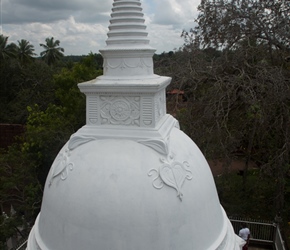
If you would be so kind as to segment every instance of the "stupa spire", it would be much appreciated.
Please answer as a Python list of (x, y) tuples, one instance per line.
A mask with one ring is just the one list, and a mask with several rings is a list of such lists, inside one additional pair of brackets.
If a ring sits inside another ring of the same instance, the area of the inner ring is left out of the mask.
[(146, 30), (145, 20), (140, 1), (138, 0), (114, 0), (109, 27), (108, 38), (106, 41), (107, 46), (100, 51), (104, 59), (104, 77), (128, 77), (140, 76), (147, 77), (153, 75), (153, 59), (152, 59), (155, 49), (149, 46), (148, 32)]
[(149, 44), (149, 39), (147, 38), (146, 25), (143, 23), (145, 22), (144, 15), (142, 12), (141, 4), (139, 0), (119, 0), (115, 1), (114, 0), (111, 16), (108, 35), (108, 38), (106, 42), (108, 46), (118, 46), (122, 45), (131, 47), (132, 45), (136, 46), (137, 45), (143, 46)]
[[(147, 139), (149, 137), (161, 138), (163, 146), (165, 145), (164, 141), (172, 127), (176, 125), (177, 121), (171, 116), (166, 114), (165, 89), (171, 81), (170, 77), (161, 76), (154, 74), (153, 57), (155, 50), (150, 46), (143, 13), (140, 0), (114, 0), (112, 10), (109, 27), (108, 36), (105, 48), (100, 50), (104, 60), (103, 67), (103, 75), (91, 81), (79, 84), (80, 90), (87, 95), (87, 126), (83, 129), (85, 133), (91, 133), (100, 134), (103, 136), (110, 137), (120, 133), (120, 127), (122, 127), (122, 133), (124, 137), (129, 138)], [(88, 131), (94, 127), (98, 130)], [(157, 127), (167, 129), (156, 130)], [(167, 147), (163, 147), (165, 152)]]

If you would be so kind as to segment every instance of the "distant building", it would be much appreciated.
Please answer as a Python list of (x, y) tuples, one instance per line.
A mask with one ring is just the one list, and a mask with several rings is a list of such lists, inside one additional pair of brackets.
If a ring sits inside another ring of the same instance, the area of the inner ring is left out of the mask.
[(21, 136), (24, 133), (25, 129), (24, 125), (18, 124), (0, 124), (0, 148), (4, 148), (6, 149), (13, 144), (16, 140), (17, 136)]

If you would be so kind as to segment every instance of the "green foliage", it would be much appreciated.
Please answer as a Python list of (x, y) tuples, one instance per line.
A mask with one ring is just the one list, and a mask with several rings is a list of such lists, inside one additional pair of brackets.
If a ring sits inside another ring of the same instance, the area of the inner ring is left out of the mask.
[[(47, 174), (54, 159), (61, 148), (67, 141), (71, 135), (85, 123), (85, 98), (76, 85), (81, 82), (90, 80), (102, 74), (97, 55), (91, 54), (83, 59), (78, 63), (74, 63), (68, 68), (64, 67), (60, 70), (49, 66), (40, 60), (35, 60), (28, 64), (19, 64), (16, 58), (3, 62), (0, 69), (1, 81), (0, 103), (2, 108), (0, 118), (0, 122), (25, 123), (26, 130), (22, 139), (6, 151), (1, 151), (0, 158), (0, 204), (2, 209), (7, 212), (9, 218), (0, 217), (0, 246), (4, 248), (6, 239), (15, 234), (19, 227), (32, 222), (39, 211), (41, 200), (41, 192), (45, 182)], [(8, 213), (12, 204), (16, 212), (13, 216)]]
[[(11, 202), (14, 206), (14, 209), (16, 209), (26, 216), (32, 216), (31, 208), (32, 208), (34, 203), (37, 203), (37, 193), (40, 187), (36, 178), (35, 171), (35, 162), (29, 158), (26, 154), (23, 154), (23, 147), (19, 144), (13, 144), (6, 152), (2, 151), (0, 155), (0, 169), (1, 173), (0, 177), (1, 183), (0, 188), (1, 196), (1, 205), (5, 207), (7, 205)], [(30, 213), (27, 211), (30, 210)]]
[(26, 107), (35, 103), (39, 104), (43, 108), (47, 107), (48, 103), (54, 102), (54, 92), (53, 85), (51, 83), (53, 72), (44, 62), (38, 60), (21, 67), (20, 66), (15, 59), (6, 62), (0, 66), (0, 75), (1, 79), (0, 84), (1, 89), (0, 94), (0, 102), (1, 106), (0, 121), (2, 123), (17, 123), (24, 124), (28, 115)]
[(23, 64), (30, 63), (34, 58), (32, 57), (36, 55), (34, 52), (34, 46), (30, 44), (29, 45), (29, 41), (23, 39), (19, 41), (18, 42), (18, 46), (16, 47), (16, 51), (18, 59), (22, 65)]
[(243, 190), (243, 177), (235, 172), (227, 175), (222, 175), (215, 178), (215, 180), (220, 200), (222, 205), (229, 215), (240, 216), (246, 218), (264, 219), (273, 220), (276, 213), (274, 204), (273, 193), (275, 193), (277, 182), (272, 180), (274, 179), (270, 176), (264, 177), (262, 179), (259, 169), (253, 169), (248, 172), (248, 180), (247, 185), (248, 187), (246, 191)]
[[(34, 220), (40, 208), (41, 200), (41, 187), (36, 177), (35, 168), (35, 164), (27, 155), (23, 153), (23, 150), (20, 144), (13, 144), (7, 151), (1, 150), (0, 157), (0, 202), (1, 208), (8, 214), (0, 216), (0, 246), (5, 244), (6, 240), (17, 233), (17, 227), (24, 226), (23, 234), (27, 234), (25, 225), (29, 222)], [(14, 212), (9, 212), (13, 205)]]
[(1, 250), (8, 249), (6, 245), (6, 240), (15, 235), (16, 228), (23, 225), (24, 221), (20, 218), (17, 216), (13, 215), (9, 216), (5, 214), (1, 214), (3, 215), (0, 215), (0, 248)]
[(64, 49), (60, 47), (59, 48), (60, 42), (59, 40), (54, 40), (54, 38), (52, 37), (50, 38), (46, 38), (45, 42), (47, 43), (43, 44), (40, 44), (40, 46), (44, 48), (44, 51), (41, 52), (40, 55), (43, 59), (48, 65), (52, 65), (54, 64), (62, 58), (63, 56)]
[(16, 45), (13, 43), (8, 44), (8, 38), (1, 34), (0, 37), (0, 65), (7, 60), (11, 59), (12, 58), (16, 57)]
[(23, 153), (29, 155), (30, 158), (34, 158), (36, 162), (35, 163), (36, 170), (39, 180), (43, 186), (51, 164), (53, 160), (57, 153), (67, 140), (74, 130), (71, 124), (71, 120), (68, 116), (67, 111), (65, 107), (58, 106), (54, 104), (50, 104), (43, 112), (37, 104), (28, 108), (29, 115), (26, 126), (25, 142), (23, 144)]
[[(85, 123), (85, 98), (76, 85), (81, 82), (90, 80), (101, 74), (102, 59), (100, 55), (91, 53), (86, 57), (82, 56), (82, 61), (70, 63), (69, 67), (64, 67), (64, 63), (58, 65), (64, 68), (49, 67), (57, 64), (63, 56), (64, 49), (59, 47), (60, 41), (53, 38), (46, 38), (46, 44), (40, 44), (45, 50), (40, 54), (46, 63), (34, 57), (34, 46), (24, 39), (18, 41), (18, 45), (8, 42), (8, 37), (0, 35), (0, 104), (1, 108), (0, 123), (17, 123), (26, 124), (26, 130), (24, 136), (15, 144), (0, 152), (0, 208), (7, 213), (0, 216), (0, 249), (6, 249), (6, 240), (17, 233), (26, 236), (29, 230), (26, 225), (33, 222), (40, 209), (42, 190), (49, 169), (54, 159), (61, 148), (75, 131)], [(19, 227), (25, 228), (21, 233)], [(13, 211), (10, 211), (13, 206)]]
[[(289, 170), (289, 116), (290, 108), (289, 104), (290, 90), (288, 80), (289, 72), (278, 67), (269, 65), (261, 65), (257, 62), (246, 61), (242, 51), (236, 51), (231, 55), (225, 53), (220, 57), (211, 61), (210, 65), (204, 60), (199, 69), (191, 65), (195, 72), (181, 76), (189, 81), (184, 86), (188, 101), (176, 112), (182, 128), (192, 137), (209, 159), (243, 159), (245, 163), (245, 172), (242, 187), (244, 193), (251, 189), (247, 171), (249, 162), (254, 162), (261, 170), (261, 177), (272, 176), (277, 179), (275, 187), (269, 195), (275, 201), (272, 205), (276, 211), (282, 210), (284, 205), (283, 196), (285, 181), (285, 177)], [(208, 71), (204, 72), (205, 65), (211, 66)]]
[(53, 80), (55, 102), (49, 105), (43, 109), (41, 106), (36, 104), (28, 107), (29, 116), (28, 117), (26, 127), (26, 139), (24, 145), (25, 154), (28, 154), (37, 159), (37, 170), (40, 182), (44, 184), (46, 176), (53, 161), (60, 149), (75, 131), (85, 124), (85, 98), (76, 85), (80, 82), (90, 80), (101, 74), (101, 71), (97, 70), (95, 66), (94, 56), (90, 55), (79, 63), (76, 63), (71, 69), (63, 68), (59, 73), (54, 75)]
[(273, 47), (282, 51), (286, 50), (290, 43), (289, 27), (290, 23), (289, 18), (290, 11), (289, 6), (289, 1), (271, 0), (260, 1), (256, 0), (202, 0), (198, 7), (199, 13), (197, 20), (197, 27), (192, 32), (196, 34), (195, 38), (200, 42), (206, 46), (213, 47), (225, 47), (229, 48), (237, 46), (239, 42), (245, 40), (250, 46), (252, 42), (267, 46), (270, 54)]
[[(174, 78), (170, 87), (184, 91), (183, 101), (179, 98), (175, 98), (169, 107), (170, 112), (176, 115), (183, 130), (196, 142), (208, 159), (221, 160), (224, 164), (224, 179), (228, 173), (231, 163), (237, 159), (244, 162), (244, 170), (242, 176), (237, 177), (227, 176), (234, 179), (230, 184), (225, 181), (219, 183), (219, 189), (223, 191), (221, 196), (221, 201), (231, 212), (242, 214), (248, 212), (255, 212), (255, 199), (259, 200), (263, 196), (272, 202), (261, 201), (258, 207), (264, 209), (273, 215), (279, 211), (284, 212), (290, 205), (286, 190), (289, 173), (290, 133), (290, 90), (289, 79), (290, 75), (289, 66), (284, 58), (289, 54), (289, 17), (289, 8), (285, 8), (283, 1), (267, 1), (245, 0), (241, 1), (229, 0), (223, 1), (203, 0), (199, 7), (200, 13), (197, 20), (198, 26), (190, 31), (181, 33), (185, 42), (184, 47), (170, 56), (165, 54), (158, 58), (157, 70)], [(248, 198), (247, 206), (231, 207), (231, 202), (238, 205), (246, 196), (254, 196)], [(258, 169), (257, 176), (253, 176), (249, 164), (254, 164)], [(267, 186), (267, 181), (275, 184)], [(239, 189), (241, 193), (235, 197)]]
[(0, 86), (1, 89), (0, 94), (0, 104), (1, 108), (0, 117), (0, 122), (3, 123), (3, 122), (8, 120), (14, 116), (10, 116), (10, 109), (9, 107), (15, 98), (16, 93), (15, 89), (18, 89), (21, 76), (21, 70), (19, 66), (16, 61), (13, 60), (8, 63), (8, 61), (5, 61), (5, 63), (1, 64), (0, 71), (0, 79), (1, 77)]
[(97, 69), (98, 65), (95, 59), (95, 55), (91, 54), (83, 59), (80, 63), (76, 63), (71, 69), (67, 68), (63, 68), (62, 71), (54, 76), (55, 95), (56, 99), (56, 103), (62, 107), (66, 110), (67, 117), (70, 121), (71, 125), (76, 130), (85, 123), (85, 96), (78, 90), (77, 84), (82, 82), (91, 80), (102, 74), (102, 71)]

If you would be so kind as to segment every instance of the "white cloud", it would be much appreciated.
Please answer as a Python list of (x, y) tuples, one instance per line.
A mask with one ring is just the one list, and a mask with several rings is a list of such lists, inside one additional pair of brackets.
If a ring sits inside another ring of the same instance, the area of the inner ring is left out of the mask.
[(168, 24), (172, 25), (177, 28), (184, 28), (184, 26), (188, 26), (188, 24), (192, 24), (197, 15), (197, 7), (200, 1), (196, 0), (184, 0), (180, 1), (176, 0), (155, 0), (156, 9), (159, 11), (155, 13), (154, 23), (161, 24), (170, 25)]
[(79, 23), (74, 20), (72, 16), (66, 20), (61, 20), (57, 22), (53, 23), (48, 23), (44, 24), (40, 23), (34, 23), (24, 24), (20, 26), (14, 24), (5, 26), (9, 31), (3, 34), (9, 36), (9, 42), (17, 42), (17, 40), (25, 39), (29, 41), (35, 47), (35, 51), (38, 55), (42, 49), (39, 45), (40, 43), (44, 43), (47, 37), (53, 37), (56, 39), (60, 40), (60, 46), (64, 48), (66, 55), (75, 54), (87, 54), (91, 51), (97, 53), (100, 48), (105, 46), (105, 42), (106, 38), (107, 28), (99, 24), (95, 24)]
[(171, 26), (159, 25), (155, 25), (154, 23), (150, 29), (150, 36), (151, 43), (150, 43), (152, 47), (157, 49), (157, 53), (167, 52), (169, 51), (173, 51), (180, 48), (183, 43), (183, 39), (179, 36), (181, 35), (181, 31), (173, 29)]
[[(34, 45), (37, 54), (43, 49), (38, 45), (45, 42), (46, 37), (53, 37), (60, 40), (60, 46), (64, 48), (66, 55), (75, 54), (87, 54), (91, 51), (96, 53), (105, 46), (106, 36), (113, 0), (109, 1), (99, 0), (49, 0), (2, 0), (2, 18), (3, 22), (2, 29), (4, 35), (9, 36), (9, 42), (15, 42), (24, 38)], [(142, 5), (148, 32), (152, 47), (156, 48), (158, 53), (173, 50), (182, 46), (183, 42), (180, 36), (183, 29), (188, 29), (194, 26), (194, 20), (197, 16), (197, 6), (200, 0), (142, 0)]]

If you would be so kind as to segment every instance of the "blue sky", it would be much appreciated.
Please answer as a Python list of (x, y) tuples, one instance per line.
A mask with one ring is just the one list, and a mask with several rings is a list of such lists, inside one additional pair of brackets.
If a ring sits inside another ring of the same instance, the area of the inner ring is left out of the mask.
[[(53, 37), (60, 40), (60, 44), (65, 50), (65, 55), (85, 55), (91, 52), (96, 53), (105, 46), (105, 43), (113, 0), (1, 0), (1, 19), (2, 21), (1, 30), (4, 35), (9, 37), (9, 42), (17, 42), (17, 40), (26, 39), (35, 47), (35, 51), (38, 55), (42, 48), (38, 45), (44, 42), (47, 37)], [(180, 35), (183, 29), (188, 29), (194, 26), (194, 20), (197, 16), (197, 6), (201, 0), (141, 0), (151, 46), (157, 49), (157, 53), (177, 49), (182, 45), (183, 41)]]

